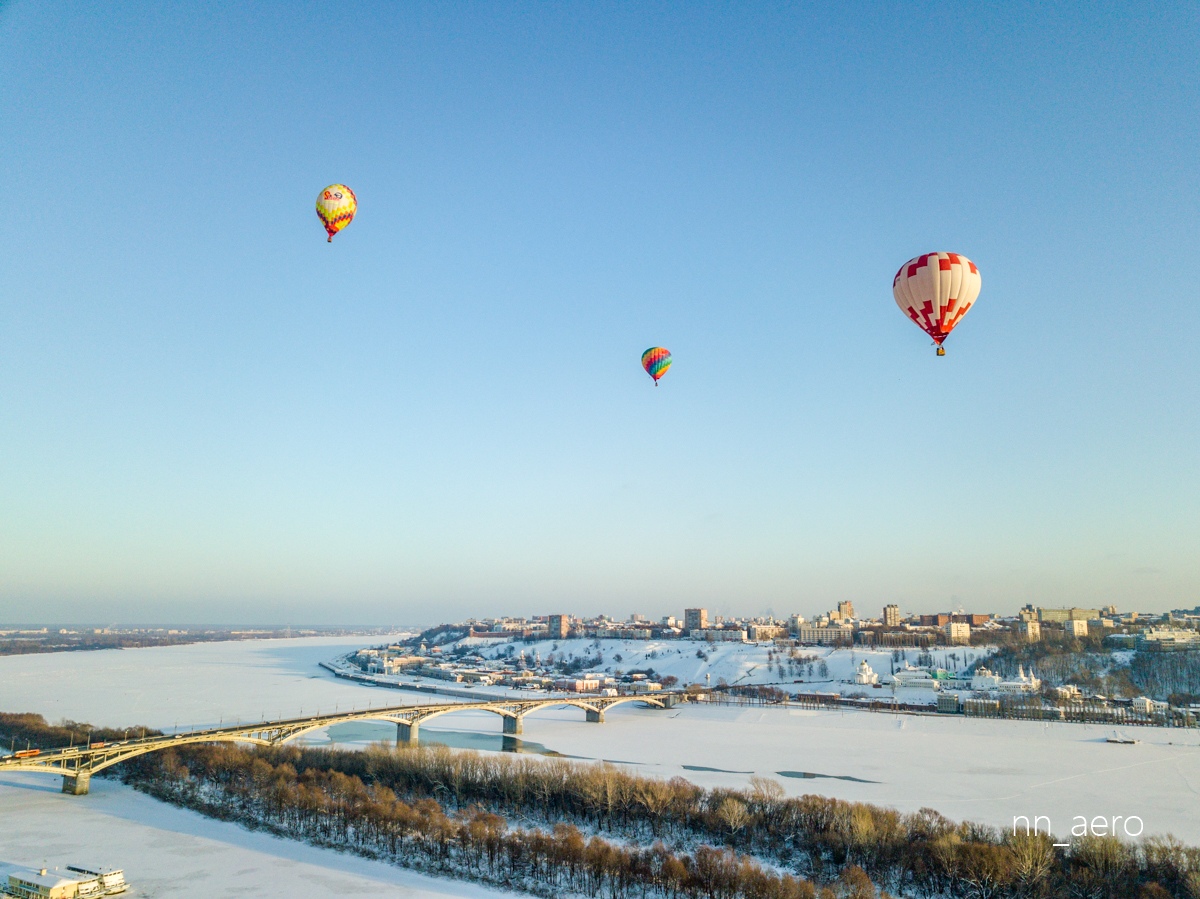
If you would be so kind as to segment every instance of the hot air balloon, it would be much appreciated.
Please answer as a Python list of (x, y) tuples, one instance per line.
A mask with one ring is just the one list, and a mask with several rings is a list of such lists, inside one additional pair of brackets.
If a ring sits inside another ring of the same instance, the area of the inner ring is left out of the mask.
[(672, 357), (670, 352), (662, 347), (653, 347), (646, 350), (642, 355), (641, 359), (643, 367), (652, 378), (656, 387), (660, 378), (665, 374), (672, 364)]
[(328, 242), (332, 242), (332, 237), (350, 223), (356, 214), (357, 206), (356, 196), (350, 188), (342, 184), (332, 184), (325, 188), (319, 195), (316, 202), (316, 211), (324, 225), (328, 235)]
[(975, 264), (960, 254), (940, 252), (921, 255), (905, 263), (896, 274), (893, 285), (894, 297), (900, 309), (931, 337), (937, 346), (937, 356), (944, 356), (943, 341), (968, 311), (980, 293), (981, 277)]

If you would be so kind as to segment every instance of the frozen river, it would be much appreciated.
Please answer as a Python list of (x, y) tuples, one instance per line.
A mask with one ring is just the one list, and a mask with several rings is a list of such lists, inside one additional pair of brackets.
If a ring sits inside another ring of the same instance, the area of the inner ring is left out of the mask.
[[(609, 711), (605, 725), (587, 724), (578, 709), (556, 709), (527, 715), (523, 732), (527, 750), (614, 761), (660, 777), (682, 776), (706, 786), (744, 786), (752, 774), (775, 777), (790, 794), (815, 793), (913, 810), (927, 805), (950, 817), (1010, 826), (1014, 815), (1046, 816), (1060, 836), (1068, 836), (1075, 816), (1139, 817), (1146, 834), (1171, 832), (1189, 844), (1200, 844), (1200, 731), (1130, 727), (1137, 746), (1105, 743), (1110, 730), (1097, 726), (848, 712), (701, 706), (654, 710), (625, 705)], [(420, 701), (418, 694), (368, 687), (335, 678), (316, 664), (371, 641), (342, 638), (311, 638), (0, 658), (0, 708), (113, 726), (143, 724), (164, 729)], [(275, 871), (313, 865), (356, 895), (410, 889), (412, 895), (491, 895), (387, 871), (387, 878), (365, 862), (260, 837), (168, 807), (111, 783), (94, 783), (91, 797), (62, 797), (57, 779), (26, 776), (0, 780), (0, 820), (21, 816), (22, 827), (0, 831), (0, 861), (64, 863), (102, 851), (102, 862), (124, 865), (136, 880), (132, 846), (146, 845), (147, 881), (186, 869), (189, 853), (223, 858), (222, 867), (238, 870), (248, 887), (279, 884)], [(499, 750), (500, 722), (495, 714), (469, 712), (441, 717), (421, 727), (422, 740)], [(395, 738), (392, 725), (364, 723), (333, 730), (336, 742), (352, 745)], [(327, 895), (334, 886), (311, 887), (299, 874), (292, 895)]]
[[(88, 797), (63, 796), (58, 778), (24, 774), (0, 778), (0, 863), (51, 867), (90, 862), (124, 867), (134, 895), (142, 897), (206, 897), (247, 895), (399, 897), (403, 899), (499, 899), (513, 894), (413, 873), (389, 865), (257, 833), (164, 804), (108, 779), (93, 780)], [(116, 726), (140, 724), (163, 728), (198, 726), (236, 718), (298, 714), (303, 709), (367, 702), (363, 690), (325, 675), (316, 662), (364, 645), (362, 639), (317, 638), (194, 645), (133, 650), (69, 653), (0, 658), (0, 710), (38, 712), (51, 721), (69, 719)], [(388, 691), (385, 698), (396, 704), (404, 694)]]

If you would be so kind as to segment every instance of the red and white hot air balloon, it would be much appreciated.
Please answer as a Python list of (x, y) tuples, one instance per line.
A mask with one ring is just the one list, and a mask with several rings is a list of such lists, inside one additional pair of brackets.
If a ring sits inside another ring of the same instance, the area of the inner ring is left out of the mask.
[(981, 277), (975, 264), (961, 254), (940, 252), (921, 255), (905, 263), (896, 274), (893, 285), (894, 297), (900, 309), (931, 337), (938, 348), (937, 355), (945, 355), (942, 343), (971, 307), (980, 293)]

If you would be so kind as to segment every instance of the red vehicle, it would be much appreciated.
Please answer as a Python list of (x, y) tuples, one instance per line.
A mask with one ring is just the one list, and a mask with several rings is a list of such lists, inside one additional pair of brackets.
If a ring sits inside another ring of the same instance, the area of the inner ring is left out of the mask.
[(19, 758), (26, 758), (36, 756), (41, 753), (41, 749), (29, 749), (15, 752), (14, 757)]

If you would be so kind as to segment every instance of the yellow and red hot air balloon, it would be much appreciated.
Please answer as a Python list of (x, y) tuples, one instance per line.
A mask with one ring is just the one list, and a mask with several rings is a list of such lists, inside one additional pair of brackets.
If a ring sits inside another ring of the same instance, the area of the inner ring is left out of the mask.
[(356, 214), (357, 206), (356, 196), (350, 188), (342, 184), (332, 184), (321, 191), (316, 202), (316, 211), (328, 234), (328, 242), (332, 242), (332, 237), (350, 223)]
[(901, 266), (894, 279), (893, 288), (894, 297), (900, 309), (932, 338), (937, 347), (937, 356), (945, 355), (942, 343), (971, 307), (980, 293), (981, 277), (975, 264), (961, 254), (938, 252), (918, 256)]
[(641, 359), (643, 367), (652, 378), (656, 387), (660, 378), (665, 374), (672, 364), (672, 357), (670, 352), (662, 347), (651, 347), (643, 353)]

